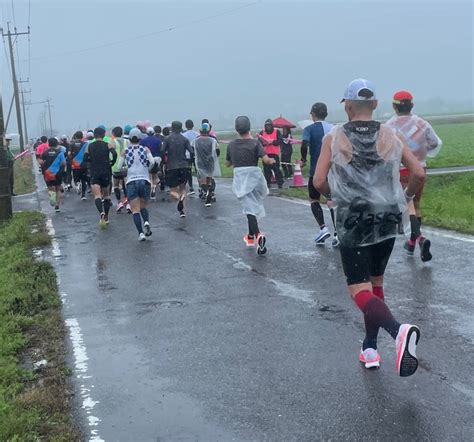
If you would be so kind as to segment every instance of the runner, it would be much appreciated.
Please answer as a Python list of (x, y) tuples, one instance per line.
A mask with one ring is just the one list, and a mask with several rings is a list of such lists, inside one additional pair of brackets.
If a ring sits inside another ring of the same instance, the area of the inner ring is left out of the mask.
[(271, 119), (267, 119), (265, 122), (264, 129), (259, 133), (258, 137), (262, 144), (267, 155), (276, 161), (271, 164), (264, 164), (264, 174), (269, 190), (271, 187), (273, 173), (274, 175), (278, 186), (281, 190), (284, 181), (280, 167), (280, 158), (282, 139), (281, 133), (278, 129), (274, 128), (273, 123)]
[[(435, 157), (439, 152), (442, 146), (442, 142), (435, 132), (430, 124), (418, 116), (411, 113), (413, 106), (413, 97), (411, 93), (407, 91), (400, 91), (395, 93), (393, 100), (393, 107), (396, 113), (386, 124), (402, 133), (407, 141), (408, 146), (426, 172), (426, 157)], [(422, 185), (418, 190), (413, 200), (409, 205), (411, 233), (410, 239), (406, 241), (404, 247), (408, 255), (413, 255), (417, 243), (419, 244), (421, 261), (425, 262), (429, 261), (433, 258), (430, 250), (431, 242), (421, 234), (422, 214), (420, 204), (424, 186), (424, 181)], [(400, 179), (404, 189), (408, 184), (410, 173), (407, 168), (403, 167), (400, 170)]]
[(266, 244), (266, 237), (260, 231), (258, 224), (258, 218), (265, 217), (265, 209), (263, 205), (263, 199), (269, 192), (264, 175), (258, 165), (259, 158), (262, 158), (262, 162), (268, 165), (272, 165), (276, 163), (275, 159), (270, 157), (266, 154), (260, 141), (253, 139), (250, 133), (251, 128), (250, 119), (246, 116), (238, 116), (235, 121), (235, 129), (241, 137), (230, 142), (228, 146), (226, 160), (226, 165), (234, 168), (232, 190), (242, 204), (244, 214), (246, 214), (248, 222), (248, 232), (243, 239), (248, 248), (257, 245), (257, 255), (265, 255), (267, 251)]
[(68, 191), (69, 192), (72, 188), (72, 169), (69, 154), (69, 150), (70, 144), (67, 135), (62, 135), (60, 141), (60, 145), (64, 147), (65, 149), (66, 165), (67, 165), (65, 174), (64, 183), (66, 186), (66, 191)]
[(217, 142), (215, 138), (210, 137), (210, 125), (207, 123), (202, 123), (200, 131), (200, 136), (193, 140), (192, 145), (195, 156), (195, 164), (197, 172), (199, 185), (200, 185), (199, 193), (203, 195), (206, 207), (211, 207), (216, 186), (214, 178), (221, 175), (220, 167), (218, 157), (219, 154), (217, 146)]
[(293, 176), (293, 171), (292, 158), (293, 150), (291, 129), (288, 127), (283, 127), (282, 130), (281, 158), (283, 173), (285, 179), (291, 179)]
[(83, 141), (83, 134), (81, 131), (77, 131), (73, 136), (73, 140), (69, 147), (68, 156), (70, 161), (74, 183), (76, 185), (77, 191), (83, 201), (87, 199), (85, 195), (87, 187), (90, 182), (87, 173), (87, 166), (84, 158), (88, 142)]
[[(310, 166), (308, 184), (308, 192), (311, 203), (311, 210), (314, 217), (320, 228), (320, 232), (315, 238), (316, 245), (324, 245), (324, 243), (331, 235), (325, 223), (323, 212), (320, 202), (321, 195), (315, 188), (313, 184), (313, 179), (321, 148), (323, 137), (331, 130), (332, 125), (324, 121), (328, 114), (326, 103), (319, 102), (312, 105), (310, 113), (313, 123), (305, 128), (303, 132), (303, 141), (301, 147), (302, 167), (306, 166), (308, 147), (310, 156)], [(332, 243), (333, 247), (337, 247), (339, 243), (335, 229), (333, 241)], [(330, 208), (331, 217), (334, 224), (334, 210)]]
[[(128, 212), (129, 207), (125, 183), (125, 179), (127, 175), (127, 171), (126, 167), (120, 166), (117, 161), (112, 167), (113, 183), (113, 188), (117, 201), (117, 208), (115, 212), (120, 213), (125, 206)], [(121, 127), (117, 126), (112, 129), (112, 140), (109, 146), (115, 148), (118, 157), (128, 147), (129, 141), (123, 137), (123, 131)], [(123, 191), (124, 197), (122, 200), (121, 191)], [(131, 206), (130, 211), (131, 213)]]
[[(188, 119), (185, 123), (186, 131), (183, 132), (183, 136), (184, 136), (189, 140), (190, 144), (199, 136), (198, 132), (194, 130), (194, 124), (192, 120)], [(194, 158), (190, 158), (189, 163), (190, 169), (190, 173), (188, 178), (189, 190), (189, 195), (194, 195), (195, 193), (193, 183), (193, 179), (192, 168), (196, 169)]]
[[(154, 128), (148, 126), (147, 131), (147, 136), (141, 139), (140, 144), (141, 145), (148, 148), (154, 158), (162, 157), (161, 156), (162, 139), (156, 134)], [(159, 176), (158, 176), (161, 160), (154, 163), (150, 171), (151, 179), (151, 199), (154, 200), (156, 199), (156, 189), (159, 182)]]
[(50, 138), (48, 141), (49, 148), (42, 153), (38, 161), (42, 169), (43, 176), (48, 190), (51, 206), (54, 206), (56, 214), (60, 212), (61, 194), (61, 188), (62, 178), (66, 168), (66, 161), (64, 153), (59, 147), (58, 139), (54, 138)]
[[(384, 328), (395, 340), (397, 353), (396, 366), (399, 376), (411, 376), (419, 366), (415, 351), (421, 333), (416, 325), (398, 323), (384, 301), (383, 276), (393, 248), (399, 224), (407, 210), (407, 201), (412, 199), (423, 180), (424, 171), (402, 138), (391, 128), (373, 120), (373, 112), (377, 106), (375, 90), (371, 82), (359, 78), (349, 84), (344, 94), (345, 110), (349, 118), (349, 123), (335, 126), (324, 140), (314, 179), (314, 186), (324, 195), (332, 197), (337, 207), (336, 220), (338, 230), (342, 263), (350, 295), (364, 315), (366, 334), (360, 353), (359, 358), (366, 368), (380, 367), (380, 357), (377, 350), (377, 339), (379, 328)], [(411, 173), (407, 187), (404, 192), (398, 179), (400, 161)]]
[(171, 125), (171, 134), (165, 138), (163, 145), (163, 153), (166, 157), (166, 184), (171, 188), (170, 195), (178, 201), (177, 209), (181, 218), (186, 216), (184, 209), (184, 203), (186, 196), (186, 185), (188, 181), (188, 176), (191, 172), (189, 166), (189, 160), (185, 158), (187, 153), (190, 159), (193, 155), (193, 151), (188, 139), (181, 134), (182, 130), (182, 123), (179, 121), (173, 121)]
[[(115, 163), (117, 159), (117, 154), (115, 149), (110, 147), (108, 143), (104, 141), (105, 131), (102, 127), (97, 127), (94, 131), (94, 136), (95, 140), (88, 144), (86, 151), (86, 160), (90, 163), (91, 185), (96, 207), (100, 214), (100, 224), (102, 228), (109, 223), (109, 212), (111, 205), (110, 192), (110, 188), (112, 176), (112, 167)], [(112, 154), (112, 160), (109, 158)]]
[(135, 128), (130, 131), (129, 135), (130, 145), (126, 149), (122, 150), (120, 159), (118, 163), (120, 169), (126, 163), (128, 168), (127, 181), (127, 192), (133, 215), (133, 220), (139, 234), (139, 241), (145, 241), (147, 236), (152, 235), (149, 219), (149, 214), (147, 208), (147, 202), (150, 196), (150, 176), (149, 169), (156, 163), (162, 161), (159, 156), (153, 157), (148, 147), (143, 146), (139, 144), (142, 134), (139, 128)]

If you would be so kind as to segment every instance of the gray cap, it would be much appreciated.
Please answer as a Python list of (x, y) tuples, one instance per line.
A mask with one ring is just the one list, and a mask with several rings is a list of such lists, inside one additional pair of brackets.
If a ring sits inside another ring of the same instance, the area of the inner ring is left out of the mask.
[(182, 122), (180, 121), (173, 121), (171, 124), (171, 130), (174, 132), (178, 132), (178, 133), (182, 131)]
[(143, 135), (139, 128), (133, 128), (129, 133), (129, 139), (132, 140), (133, 138), (137, 138), (138, 140), (142, 139), (142, 135)]
[(235, 130), (240, 134), (249, 132), (251, 128), (251, 124), (249, 118), (246, 116), (238, 116), (235, 121)]

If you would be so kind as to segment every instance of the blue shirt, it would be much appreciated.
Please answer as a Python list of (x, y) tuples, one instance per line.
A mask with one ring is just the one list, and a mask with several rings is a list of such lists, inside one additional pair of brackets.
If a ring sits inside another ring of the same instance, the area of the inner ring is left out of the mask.
[(305, 128), (303, 132), (303, 141), (307, 141), (309, 145), (310, 163), (310, 167), (309, 176), (314, 176), (315, 171), (317, 163), (321, 150), (322, 143), (323, 137), (332, 129), (332, 125), (323, 121), (317, 121), (310, 125)]
[(161, 150), (162, 142), (160, 138), (154, 135), (152, 135), (144, 138), (140, 141), (140, 145), (147, 147), (148, 147), (153, 157), (157, 157), (161, 155)]

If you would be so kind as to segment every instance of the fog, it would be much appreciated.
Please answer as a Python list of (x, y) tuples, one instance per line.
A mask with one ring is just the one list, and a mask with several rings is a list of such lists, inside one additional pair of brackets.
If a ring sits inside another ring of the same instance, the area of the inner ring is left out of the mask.
[[(10, 0), (2, 2), (2, 20), (4, 29), (8, 22), (15, 23), (18, 31), (25, 31), (30, 17), (31, 41), (25, 36), (18, 37), (19, 72), (23, 80), (29, 76), (30, 82), (21, 86), (32, 91), (27, 97), (33, 103), (51, 96), (53, 128), (62, 134), (103, 124), (110, 126), (132, 123), (144, 119), (163, 124), (175, 119), (211, 119), (216, 129), (228, 129), (237, 114), (247, 114), (260, 126), (264, 119), (282, 114), (293, 120), (306, 119), (313, 101), (323, 101), (328, 104), (331, 120), (343, 118), (342, 107), (339, 102), (347, 83), (354, 78), (363, 77), (375, 82), (380, 103), (379, 117), (389, 112), (391, 96), (396, 89), (408, 89), (414, 94), (417, 112), (424, 114), (437, 114), (473, 111), (473, 7), (471, 1), (308, 1), (214, 1), (120, 1), (32, 0), (29, 14), (28, 1), (14, 1), (15, 21)], [(2, 90), (5, 115), (12, 96), (11, 78), (5, 50), (2, 59)], [(40, 135), (40, 117), (45, 104), (33, 104), (28, 107), (29, 135)], [(8, 131), (15, 131), (14, 111)]]

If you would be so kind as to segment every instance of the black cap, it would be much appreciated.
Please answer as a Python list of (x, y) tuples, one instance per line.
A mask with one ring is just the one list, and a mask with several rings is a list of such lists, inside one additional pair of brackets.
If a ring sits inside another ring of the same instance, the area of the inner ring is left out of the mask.
[(173, 121), (171, 124), (171, 130), (174, 132), (178, 132), (178, 133), (182, 131), (182, 122), (180, 121)]
[(321, 102), (316, 102), (318, 103), (314, 103), (311, 109), (311, 113), (316, 115), (319, 118), (326, 118), (328, 114), (327, 108), (326, 104)]
[(246, 116), (238, 116), (235, 121), (235, 130), (240, 134), (244, 134), (249, 132), (251, 128), (251, 124), (249, 118)]
[(264, 124), (265, 126), (268, 125), (272, 125), (273, 127), (273, 121), (271, 119), (267, 119)]

